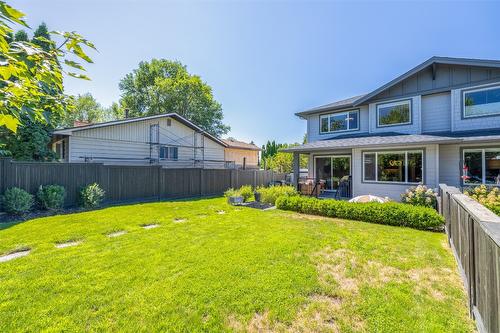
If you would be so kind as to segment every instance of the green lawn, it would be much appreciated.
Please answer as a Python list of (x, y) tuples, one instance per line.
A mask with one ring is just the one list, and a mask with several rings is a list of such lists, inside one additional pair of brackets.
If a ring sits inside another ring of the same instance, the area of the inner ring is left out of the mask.
[[(0, 225), (0, 254), (22, 247), (32, 248), (28, 256), (0, 264), (0, 321), (3, 331), (185, 331), (274, 331), (459, 332), (473, 331), (473, 325), (467, 314), (466, 299), (452, 254), (447, 248), (445, 235), (411, 229), (309, 216), (276, 210), (266, 211), (231, 207), (221, 198), (180, 202), (167, 202), (114, 207), (96, 211), (37, 219), (14, 225)], [(56, 249), (55, 243), (80, 239), (81, 245)], [(106, 234), (126, 229), (126, 234), (111, 239)], [(140, 225), (158, 223), (158, 228), (146, 230)]]

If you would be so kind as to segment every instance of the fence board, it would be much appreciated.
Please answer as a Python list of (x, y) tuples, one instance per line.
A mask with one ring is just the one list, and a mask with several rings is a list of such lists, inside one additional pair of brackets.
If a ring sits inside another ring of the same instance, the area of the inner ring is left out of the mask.
[(444, 185), (440, 185), (440, 193), (442, 212), (446, 222), (446, 231), (452, 248), (460, 268), (468, 294), (470, 310), (471, 314), (476, 321), (478, 332), (500, 332), (500, 218), (474, 200), (460, 193), (458, 189)]
[(276, 174), (271, 171), (257, 170), (201, 169), (169, 169), (156, 166), (127, 166), (105, 165), (97, 163), (62, 163), (20, 162), (0, 157), (0, 193), (11, 187), (21, 187), (34, 195), (40, 185), (58, 184), (65, 187), (67, 194), (65, 202), (66, 206), (71, 206), (77, 203), (79, 190), (86, 185), (96, 182), (106, 191), (106, 202), (120, 202), (156, 199), (182, 198), (221, 194), (230, 187), (239, 187), (243, 185), (267, 185), (274, 180), (285, 180), (285, 174)]

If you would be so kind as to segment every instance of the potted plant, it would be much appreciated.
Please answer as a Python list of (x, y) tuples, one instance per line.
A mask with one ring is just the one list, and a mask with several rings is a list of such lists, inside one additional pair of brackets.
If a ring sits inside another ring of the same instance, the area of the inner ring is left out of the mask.
[(227, 199), (227, 202), (232, 205), (239, 205), (243, 204), (244, 200), (243, 196), (238, 191), (231, 188), (232, 189), (228, 189), (224, 194), (224, 195)]

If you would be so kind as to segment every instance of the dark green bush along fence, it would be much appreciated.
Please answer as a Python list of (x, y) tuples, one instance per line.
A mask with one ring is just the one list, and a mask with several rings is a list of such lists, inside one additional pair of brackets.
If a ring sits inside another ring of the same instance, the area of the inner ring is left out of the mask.
[(440, 184), (440, 196), (441, 202), (440, 209), (446, 221), (446, 231), (450, 246), (458, 263), (465, 287), (468, 293), (470, 314), (476, 321), (478, 332), (500, 332), (500, 218), (473, 199), (461, 193), (458, 188)]
[(332, 200), (323, 200), (315, 198), (296, 196), (281, 196), (276, 201), (276, 205), (279, 209), (295, 211), (308, 214), (348, 219), (374, 223), (409, 227), (419, 229), (434, 229), (440, 227), (444, 224), (444, 219), (434, 209), (425, 207), (415, 206), (399, 203), (352, 203), (344, 201)]
[(276, 173), (272, 171), (256, 170), (200, 169), (169, 169), (158, 166), (127, 166), (105, 165), (97, 163), (61, 163), (21, 162), (3, 158), (0, 162), (0, 194), (10, 187), (19, 187), (33, 194), (37, 192), (40, 185), (56, 184), (64, 186), (67, 192), (65, 203), (66, 207), (77, 204), (79, 191), (83, 186), (96, 182), (106, 191), (105, 202), (112, 203), (145, 200), (155, 200), (220, 195), (226, 190), (231, 187), (235, 188), (244, 185), (250, 185), (254, 186), (267, 185), (272, 181), (285, 179), (285, 174)]

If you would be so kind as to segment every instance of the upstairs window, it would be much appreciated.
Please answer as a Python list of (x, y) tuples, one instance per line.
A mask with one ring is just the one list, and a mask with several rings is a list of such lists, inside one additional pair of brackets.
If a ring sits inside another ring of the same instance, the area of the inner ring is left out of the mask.
[(411, 123), (411, 103), (410, 99), (405, 101), (401, 101), (389, 103), (379, 104), (377, 106), (377, 127), (404, 125)]
[(159, 153), (159, 157), (160, 159), (169, 160), (178, 160), (178, 147), (172, 147), (164, 146), (160, 146)]
[(320, 133), (328, 133), (344, 131), (350, 131), (359, 129), (359, 110), (323, 115), (320, 116)]
[(472, 90), (466, 91), (463, 92), (463, 113), (464, 118), (478, 117), (482, 116), (495, 115), (500, 115), (500, 87), (492, 87), (492, 88)]

